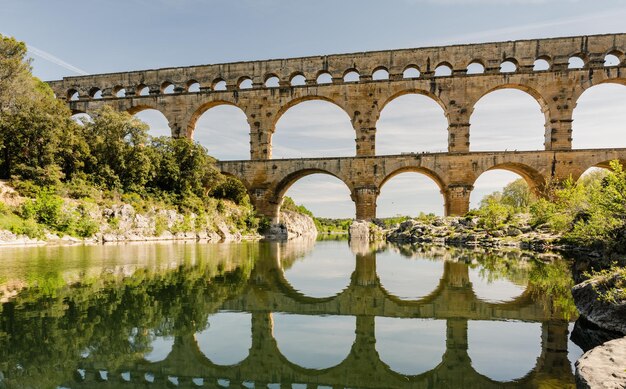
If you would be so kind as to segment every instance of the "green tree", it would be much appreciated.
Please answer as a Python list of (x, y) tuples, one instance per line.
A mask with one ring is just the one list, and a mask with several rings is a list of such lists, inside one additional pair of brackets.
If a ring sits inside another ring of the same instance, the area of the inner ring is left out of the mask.
[(149, 186), (155, 189), (174, 193), (179, 195), (192, 194), (200, 198), (205, 198), (210, 191), (224, 181), (214, 165), (215, 160), (209, 156), (206, 149), (199, 144), (188, 139), (184, 138), (159, 137), (151, 139), (151, 153), (153, 172)]
[(126, 112), (118, 112), (109, 106), (104, 106), (93, 115), (93, 120), (84, 124), (84, 130), (90, 153), (85, 164), (85, 172), (90, 175), (95, 183), (111, 189), (120, 189), (141, 192), (150, 179), (150, 175), (153, 170), (151, 165), (150, 150), (146, 145), (148, 141), (148, 125)]

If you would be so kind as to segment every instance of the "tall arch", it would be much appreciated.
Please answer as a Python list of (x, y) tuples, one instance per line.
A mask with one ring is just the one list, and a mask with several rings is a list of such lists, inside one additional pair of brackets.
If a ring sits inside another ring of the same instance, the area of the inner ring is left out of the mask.
[(200, 106), (193, 114), (188, 124), (187, 136), (193, 139), (207, 148), (209, 154), (218, 159), (225, 160), (242, 160), (249, 159), (250, 155), (250, 128), (247, 117), (243, 110), (231, 102), (223, 101), (213, 101)]
[(448, 123), (445, 113), (445, 108), (440, 100), (430, 94), (419, 91), (410, 91), (397, 94), (388, 99), (383, 103), (377, 123), (376, 150), (378, 155), (391, 154), (399, 154), (405, 152), (433, 152), (446, 151), (448, 147)]
[(300, 99), (296, 99), (283, 106), (276, 116), (272, 138), (272, 158), (290, 158), (336, 156), (355, 156), (355, 133), (350, 117), (344, 108), (331, 99), (318, 96), (308, 96)]
[(582, 93), (576, 102), (576, 106), (573, 111), (572, 136), (572, 147), (576, 149), (626, 147), (626, 79), (618, 79), (593, 86)]
[(470, 151), (541, 150), (545, 148), (544, 144), (547, 122), (548, 124), (547, 104), (541, 95), (533, 89), (523, 85), (513, 85), (507, 84), (493, 89), (481, 96), (474, 105), (473, 112), (470, 118)]
[(172, 132), (168, 120), (163, 113), (156, 109), (147, 107), (136, 107), (128, 112), (133, 115), (149, 126), (148, 134), (154, 137), (161, 136), (172, 136)]

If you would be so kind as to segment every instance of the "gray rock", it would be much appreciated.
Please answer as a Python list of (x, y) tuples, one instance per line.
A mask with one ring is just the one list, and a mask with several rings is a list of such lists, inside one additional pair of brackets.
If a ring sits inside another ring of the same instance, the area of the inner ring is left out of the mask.
[[(368, 243), (370, 236), (370, 231), (369, 222), (360, 220), (356, 220), (350, 225), (349, 232), (349, 240), (361, 240)], [(410, 241), (410, 233), (404, 232), (398, 235), (398, 239), (405, 241)], [(401, 230), (403, 230), (402, 226), (404, 226), (408, 221), (401, 224)]]
[[(590, 279), (574, 286), (572, 289), (572, 294), (577, 308), (582, 316), (592, 323), (602, 328), (612, 331), (616, 331), (626, 335), (626, 301), (612, 303), (599, 299), (599, 295), (596, 289), (601, 289), (602, 287), (597, 279)], [(616, 279), (610, 279), (608, 283), (614, 282)]]
[(615, 389), (622, 389), (626, 388), (626, 338), (622, 338), (610, 341), (587, 352), (576, 363), (576, 380), (577, 388), (585, 388), (594, 389), (598, 388)]

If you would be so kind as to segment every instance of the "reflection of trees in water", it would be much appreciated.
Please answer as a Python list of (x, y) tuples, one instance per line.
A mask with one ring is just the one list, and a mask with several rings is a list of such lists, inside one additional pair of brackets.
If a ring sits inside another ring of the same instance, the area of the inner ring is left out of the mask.
[(120, 279), (114, 275), (103, 274), (100, 280), (65, 287), (50, 294), (48, 290), (36, 287), (23, 290), (18, 297), (4, 304), (0, 317), (0, 369), (8, 377), (13, 377), (18, 387), (55, 387), (60, 382), (69, 378), (81, 362), (95, 363), (113, 369), (135, 362), (151, 350), (151, 344), (156, 336), (175, 336), (199, 331), (207, 327), (208, 315), (216, 311), (227, 298), (238, 295), (246, 284), (254, 262), (244, 257), (234, 269), (220, 270), (217, 262), (204, 261), (195, 265), (181, 264), (178, 268), (168, 271), (145, 269), (138, 270), (129, 278)]
[(391, 247), (407, 258), (416, 258), (428, 260), (440, 260), (466, 263), (471, 269), (479, 268), (479, 275), (489, 282), (500, 280), (507, 280), (521, 286), (526, 286), (535, 301), (540, 302), (547, 310), (567, 319), (574, 318), (578, 315), (571, 293), (571, 288), (574, 283), (570, 263), (563, 258), (551, 257), (550, 261), (546, 262), (541, 255), (533, 252), (515, 249), (502, 250), (478, 249), (471, 249), (430, 245), (392, 245)]

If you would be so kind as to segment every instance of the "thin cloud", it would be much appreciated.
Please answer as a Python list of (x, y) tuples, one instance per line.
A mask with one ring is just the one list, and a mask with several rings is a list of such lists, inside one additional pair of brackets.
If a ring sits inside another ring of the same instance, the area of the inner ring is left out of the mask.
[(87, 75), (90, 74), (86, 71), (63, 60), (46, 51), (37, 48), (31, 45), (28, 45), (28, 52), (40, 58), (55, 64), (64, 68), (80, 75)]
[[(462, 35), (454, 36), (441, 40), (439, 44), (455, 44), (461, 42), (476, 41), (484, 39), (497, 39), (501, 40), (503, 35), (527, 33), (531, 32), (551, 29), (555, 27), (571, 25), (575, 24), (580, 25), (585, 24), (590, 21), (606, 18), (614, 18), (620, 15), (626, 15), (626, 10), (622, 9), (611, 10), (594, 13), (583, 16), (559, 19), (553, 21), (549, 21), (519, 26), (480, 31), (473, 33), (467, 33)], [(443, 0), (446, 1), (458, 1), (467, 3), (471, 0)], [(487, 5), (490, 0), (477, 0)], [(425, 1), (423, 0), (413, 0), (416, 1)], [(519, 0), (520, 3), (524, 0)]]

